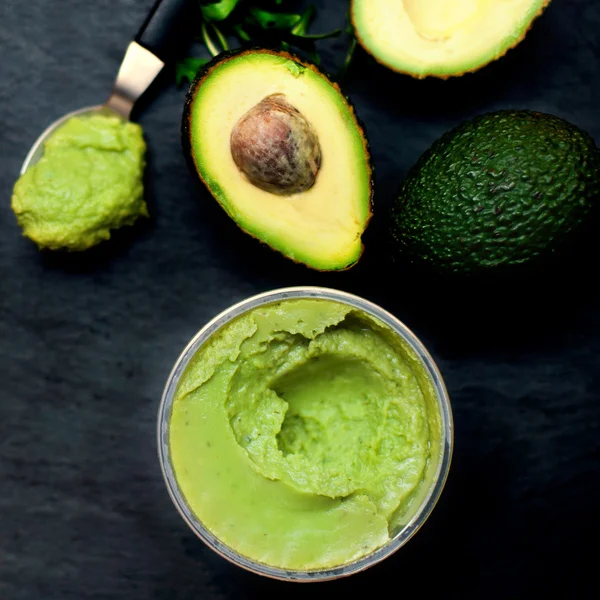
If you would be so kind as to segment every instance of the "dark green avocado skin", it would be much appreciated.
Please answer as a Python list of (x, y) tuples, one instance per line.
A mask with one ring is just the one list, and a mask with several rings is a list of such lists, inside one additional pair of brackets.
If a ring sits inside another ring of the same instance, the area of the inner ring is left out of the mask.
[(486, 114), (464, 123), (444, 135), (422, 155), (401, 186), (398, 200), (392, 205), (390, 222), (393, 249), (410, 262), (430, 267), (436, 272), (469, 274), (495, 271), (538, 263), (574, 241), (600, 200), (600, 152), (589, 135), (561, 118), (532, 111), (510, 110)]

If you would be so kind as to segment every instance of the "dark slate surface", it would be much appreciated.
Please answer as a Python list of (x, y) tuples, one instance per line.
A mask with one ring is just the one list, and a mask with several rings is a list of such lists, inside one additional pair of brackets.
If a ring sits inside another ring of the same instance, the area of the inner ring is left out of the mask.
[[(67, 111), (103, 100), (125, 49), (151, 0), (28, 0), (3, 0), (0, 6), (0, 228), (0, 596), (1, 600), (258, 598), (275, 593), (301, 599), (306, 593), (322, 598), (355, 592), (454, 598), (586, 597), (596, 591), (599, 473), (600, 298), (596, 289), (597, 253), (579, 254), (575, 273), (552, 273), (536, 285), (515, 284), (497, 289), (438, 282), (423, 283), (399, 270), (390, 272), (378, 231), (398, 182), (418, 156), (437, 136), (463, 119), (494, 108), (531, 108), (559, 114), (588, 130), (600, 143), (600, 5), (594, 0), (555, 0), (525, 42), (505, 58), (475, 75), (447, 82), (416, 81), (387, 72), (362, 55), (345, 87), (369, 131), (378, 178), (376, 219), (368, 236), (365, 260), (348, 274), (317, 274), (283, 260), (236, 231), (188, 173), (179, 145), (179, 124), (184, 92), (174, 87), (168, 74), (154, 89), (154, 99), (139, 115), (149, 143), (148, 195), (153, 218), (83, 256), (41, 254), (19, 232), (9, 206), (11, 188), (28, 147), (47, 124)], [(293, 284), (327, 285), (359, 293), (394, 311), (423, 338), (441, 367), (451, 395), (456, 419), (456, 448), (449, 483), (434, 514), (414, 540), (383, 564), (348, 580), (308, 587), (265, 580), (225, 563), (194, 537), (172, 507), (160, 476), (155, 447), (155, 416), (161, 391), (171, 366), (188, 339), (219, 310), (256, 292)], [(346, 2), (330, 0), (322, 10), (321, 26), (341, 25)], [(341, 56), (335, 42), (325, 52), (329, 67)]]

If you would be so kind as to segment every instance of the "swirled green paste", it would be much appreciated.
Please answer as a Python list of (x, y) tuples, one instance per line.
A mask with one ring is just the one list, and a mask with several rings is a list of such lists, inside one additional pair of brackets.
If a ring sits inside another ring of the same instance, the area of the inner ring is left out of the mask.
[(344, 304), (327, 300), (299, 299), (258, 307), (219, 330), (197, 353), (182, 376), (175, 397), (169, 425), (169, 444), (176, 480), (188, 504), (206, 528), (232, 549), (257, 561), (288, 569), (318, 569), (348, 563), (385, 544), (390, 539), (393, 517), (405, 510), (425, 477), (432, 435), (440, 437), (428, 414), (427, 392), (415, 371), (417, 362), (397, 342), (397, 336), (382, 324)]
[(146, 146), (140, 126), (109, 114), (98, 113), (93, 115), (72, 117), (56, 130), (45, 143), (42, 157), (17, 180), (13, 190), (12, 207), (24, 234), (41, 248), (64, 249), (75, 251), (85, 250), (110, 237), (111, 230), (131, 224), (140, 216), (149, 216), (143, 196), (143, 178)]

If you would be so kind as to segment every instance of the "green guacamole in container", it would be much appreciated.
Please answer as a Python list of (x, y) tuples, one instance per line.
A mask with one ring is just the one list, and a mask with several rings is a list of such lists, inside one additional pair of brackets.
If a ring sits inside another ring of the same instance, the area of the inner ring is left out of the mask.
[(45, 143), (43, 156), (19, 178), (14, 187), (11, 205), (24, 234), (42, 248), (75, 250), (84, 250), (110, 237), (110, 230), (131, 224), (139, 217), (149, 215), (143, 197), (143, 178), (146, 146), (140, 126), (111, 115), (98, 114), (90, 116), (74, 116), (55, 131)]
[(250, 560), (281, 569), (302, 571), (332, 568), (359, 560), (387, 544), (399, 529), (412, 518), (431, 485), (441, 451), (442, 421), (434, 384), (413, 349), (399, 335), (378, 319), (348, 304), (325, 299), (299, 298), (254, 307), (219, 328), (200, 346), (178, 377), (166, 426), (169, 459), (178, 490), (194, 517), (222, 544)]

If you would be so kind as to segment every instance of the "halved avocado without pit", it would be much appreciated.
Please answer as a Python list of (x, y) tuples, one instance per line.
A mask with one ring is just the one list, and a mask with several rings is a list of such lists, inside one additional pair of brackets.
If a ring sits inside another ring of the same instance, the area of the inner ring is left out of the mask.
[(352, 19), (359, 42), (379, 62), (391, 69), (420, 78), (431, 76), (446, 78), (477, 70), (492, 61), (501, 57), (523, 39), (537, 16), (541, 14), (551, 0), (352, 0)]
[(183, 144), (197, 174), (220, 205), (241, 229), (293, 260), (319, 270), (340, 270), (348, 268), (359, 260), (363, 249), (361, 238), (371, 216), (372, 172), (366, 137), (350, 105), (337, 86), (315, 67), (286, 52), (252, 49), (223, 54), (205, 67), (192, 84), (187, 97), (182, 126)]

